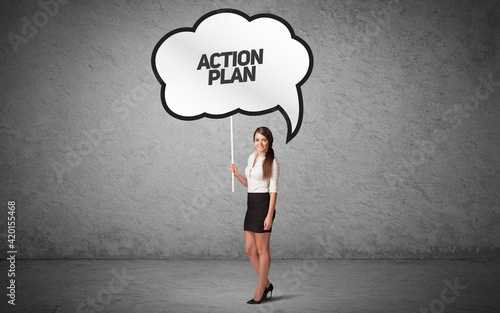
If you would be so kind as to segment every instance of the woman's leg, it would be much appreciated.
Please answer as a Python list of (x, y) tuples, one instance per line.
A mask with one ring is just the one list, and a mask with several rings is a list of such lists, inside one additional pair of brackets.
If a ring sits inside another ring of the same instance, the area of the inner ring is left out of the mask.
[(255, 294), (254, 295), (254, 300), (259, 300), (263, 293), (266, 287), (270, 286), (269, 285), (268, 275), (271, 261), (270, 256), (270, 239), (271, 233), (267, 232), (265, 233), (255, 233), (254, 235), (258, 256), (258, 271), (259, 279)]
[(255, 233), (248, 231), (244, 231), (245, 239), (245, 249), (248, 256), (252, 265), (256, 272), (258, 276), (259, 274), (259, 257), (256, 244)]

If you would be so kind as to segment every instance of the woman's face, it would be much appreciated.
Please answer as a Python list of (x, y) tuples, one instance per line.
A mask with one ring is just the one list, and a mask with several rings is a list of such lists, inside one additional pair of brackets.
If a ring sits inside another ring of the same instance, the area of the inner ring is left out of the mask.
[(258, 132), (255, 133), (254, 142), (255, 146), (258, 152), (262, 153), (266, 153), (269, 147), (269, 143), (266, 137), (261, 134)]

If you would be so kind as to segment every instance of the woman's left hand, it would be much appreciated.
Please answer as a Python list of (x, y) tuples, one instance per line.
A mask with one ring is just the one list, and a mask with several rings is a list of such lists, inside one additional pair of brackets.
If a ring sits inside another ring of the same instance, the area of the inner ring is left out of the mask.
[(268, 216), (268, 218), (267, 216), (264, 222), (264, 230), (266, 230), (266, 231), (270, 229), (271, 229), (273, 221), (272, 218)]

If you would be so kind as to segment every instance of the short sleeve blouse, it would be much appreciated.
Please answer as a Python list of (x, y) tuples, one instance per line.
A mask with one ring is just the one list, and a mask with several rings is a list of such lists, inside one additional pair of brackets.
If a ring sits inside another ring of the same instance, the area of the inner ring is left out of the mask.
[(250, 193), (277, 193), (278, 189), (279, 171), (279, 166), (278, 162), (276, 158), (274, 158), (272, 166), (272, 174), (270, 179), (264, 180), (263, 177), (263, 164), (265, 156), (259, 158), (253, 167), (254, 160), (257, 155), (257, 151), (256, 151), (250, 155), (248, 159), (248, 164), (245, 170), (245, 174), (247, 179), (248, 191)]

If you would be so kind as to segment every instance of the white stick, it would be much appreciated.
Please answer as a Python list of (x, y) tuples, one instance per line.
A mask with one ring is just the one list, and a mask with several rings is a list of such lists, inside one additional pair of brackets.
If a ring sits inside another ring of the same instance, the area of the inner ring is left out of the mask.
[[(231, 136), (231, 163), (234, 163), (234, 159), (233, 142), (233, 120), (232, 116), (230, 116), (230, 120)], [(234, 192), (234, 173), (232, 173), (232, 192)]]

